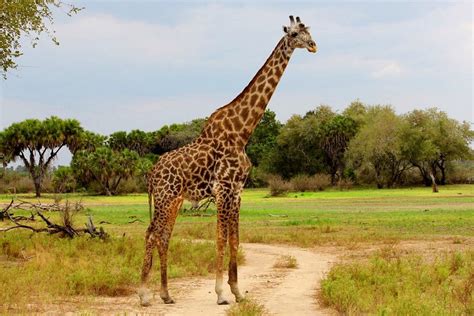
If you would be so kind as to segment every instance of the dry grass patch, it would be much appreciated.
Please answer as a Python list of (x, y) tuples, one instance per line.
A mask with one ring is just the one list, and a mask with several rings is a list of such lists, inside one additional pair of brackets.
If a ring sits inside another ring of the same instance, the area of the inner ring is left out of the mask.
[[(79, 296), (119, 296), (133, 294), (140, 281), (140, 275), (143, 259), (144, 245), (143, 236), (113, 237), (106, 241), (84, 237), (69, 239), (63, 239), (52, 236), (22, 232), (12, 232), (0, 235), (0, 311), (24, 311), (28, 303), (55, 301), (64, 297)], [(203, 276), (214, 272), (216, 254), (214, 242), (194, 242), (173, 237), (170, 244), (168, 274), (170, 278), (190, 276)], [(159, 284), (159, 256), (155, 254), (156, 259), (153, 269), (152, 280), (153, 284)], [(238, 261), (243, 262), (243, 254), (239, 252)]]
[(279, 257), (275, 263), (274, 262), (273, 268), (288, 269), (294, 269), (298, 267), (298, 265), (297, 261), (295, 257), (290, 255), (283, 255)]
[(264, 306), (253, 299), (248, 299), (248, 298), (243, 301), (239, 303), (233, 304), (226, 312), (226, 316), (260, 316), (269, 315), (268, 311), (266, 310)]

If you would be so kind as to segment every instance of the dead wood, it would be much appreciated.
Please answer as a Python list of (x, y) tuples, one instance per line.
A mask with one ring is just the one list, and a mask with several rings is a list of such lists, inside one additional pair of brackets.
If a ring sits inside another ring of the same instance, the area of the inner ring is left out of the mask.
[[(26, 229), (36, 233), (42, 232), (46, 232), (52, 235), (54, 234), (58, 234), (62, 237), (74, 238), (83, 234), (88, 234), (92, 237), (97, 237), (101, 239), (105, 239), (108, 238), (108, 234), (100, 227), (98, 231), (94, 224), (90, 215), (86, 224), (86, 228), (79, 229), (73, 227), (73, 217), (83, 208), (80, 203), (76, 203), (72, 209), (68, 201), (63, 207), (58, 203), (47, 205), (39, 203), (35, 204), (30, 202), (22, 201), (15, 202), (13, 199), (9, 205), (0, 211), (0, 218), (9, 220), (14, 225), (4, 228), (0, 228), (0, 232), (5, 232), (17, 229)], [(45, 211), (53, 211), (61, 213), (62, 224), (52, 222), (52, 221), (42, 213)], [(30, 220), (35, 221), (35, 216), (39, 217), (46, 227), (35, 227), (20, 223), (21, 220)], [(31, 210), (31, 217), (19, 216), (15, 216), (10, 212), (13, 210), (26, 210)], [(47, 208), (51, 206), (51, 210)]]

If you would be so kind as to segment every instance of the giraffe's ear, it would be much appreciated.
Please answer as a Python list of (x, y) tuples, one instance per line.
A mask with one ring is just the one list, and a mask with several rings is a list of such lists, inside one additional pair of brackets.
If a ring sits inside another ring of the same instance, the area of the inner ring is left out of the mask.
[(283, 26), (283, 29), (284, 33), (288, 33), (288, 27), (287, 26)]

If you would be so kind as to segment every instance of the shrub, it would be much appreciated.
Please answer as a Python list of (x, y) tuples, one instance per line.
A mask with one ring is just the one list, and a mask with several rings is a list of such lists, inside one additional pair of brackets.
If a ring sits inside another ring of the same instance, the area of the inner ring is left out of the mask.
[(330, 175), (318, 174), (312, 176), (301, 174), (291, 179), (291, 186), (293, 191), (303, 192), (308, 191), (321, 191), (330, 186), (331, 184)]
[(260, 188), (264, 187), (268, 184), (267, 181), (267, 174), (260, 169), (262, 168), (256, 167), (252, 167), (247, 179), (246, 184), (245, 186), (249, 188)]
[(318, 188), (315, 187), (311, 176), (303, 174), (299, 174), (294, 177), (290, 180), (291, 186), (293, 191), (303, 192), (308, 191), (314, 191)]
[(291, 184), (287, 181), (283, 180), (280, 176), (276, 175), (269, 175), (268, 177), (267, 175), (267, 180), (269, 187), (271, 196), (281, 196), (285, 194), (291, 190)]
[(74, 192), (76, 188), (76, 180), (74, 176), (73, 172), (71, 168), (66, 166), (59, 166), (57, 170), (54, 171), (52, 179), (52, 185), (55, 192), (58, 193)]
[(261, 316), (266, 315), (269, 313), (268, 312), (263, 305), (252, 299), (250, 299), (246, 298), (244, 301), (237, 304), (233, 304), (227, 311), (226, 309), (226, 315), (229, 316)]
[(278, 260), (274, 263), (273, 268), (288, 269), (294, 269), (298, 267), (297, 261), (295, 257), (290, 255), (283, 255), (278, 258)]
[(337, 184), (337, 186), (339, 189), (340, 190), (348, 190), (352, 188), (353, 186), (353, 181), (349, 179), (340, 179)]
[(449, 169), (447, 175), (447, 182), (450, 184), (470, 184), (474, 183), (474, 161), (455, 161), (449, 164)]

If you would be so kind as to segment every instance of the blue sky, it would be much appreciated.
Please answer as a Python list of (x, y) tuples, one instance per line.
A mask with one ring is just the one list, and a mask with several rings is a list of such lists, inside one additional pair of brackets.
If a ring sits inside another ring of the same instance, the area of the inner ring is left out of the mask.
[(0, 128), (4, 128), (13, 122), (29, 118), (42, 118), (54, 115), (79, 119), (85, 128), (105, 134), (120, 130), (140, 129), (149, 131), (158, 129), (165, 124), (184, 122), (209, 115), (213, 110), (230, 101), (244, 88), (266, 59), (283, 34), (281, 25), (288, 24), (288, 14), (299, 15), (305, 24), (311, 26), (311, 32), (320, 50), (315, 55), (302, 50), (296, 51), (269, 106), (281, 121), (285, 121), (293, 114), (302, 114), (321, 104), (327, 104), (340, 111), (356, 98), (367, 104), (392, 104), (399, 114), (415, 109), (436, 106), (458, 120), (474, 121), (472, 108), (473, 26), (471, 2), (410, 2), (406, 1), (324, 2), (217, 1), (205, 2), (136, 1), (71, 1), (86, 8), (77, 15), (70, 18), (58, 10), (54, 27), (61, 44), (56, 47), (45, 37), (34, 50), (25, 39), (24, 56), (18, 60), (20, 67), (11, 73), (1, 87)]

